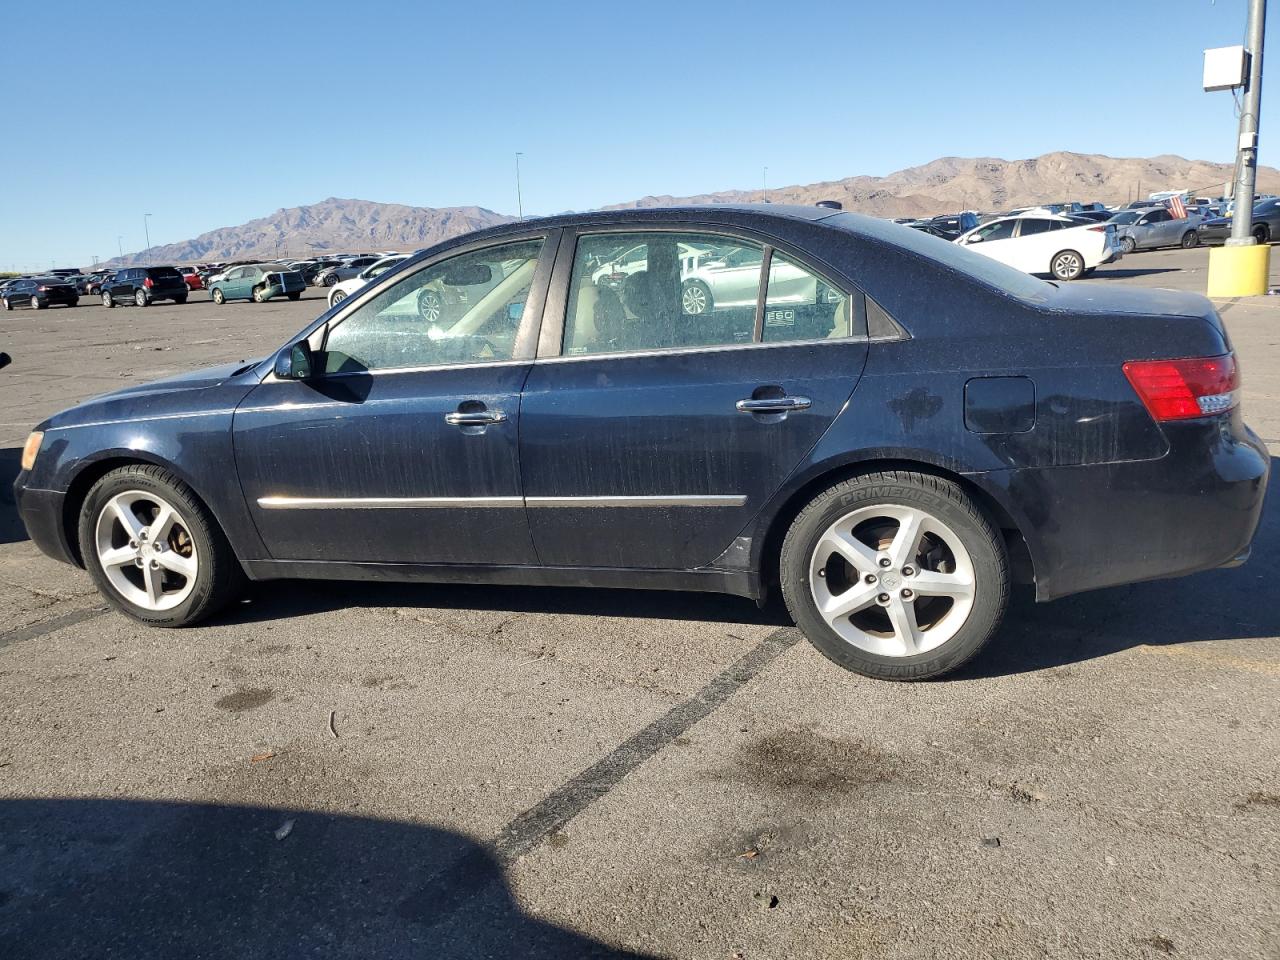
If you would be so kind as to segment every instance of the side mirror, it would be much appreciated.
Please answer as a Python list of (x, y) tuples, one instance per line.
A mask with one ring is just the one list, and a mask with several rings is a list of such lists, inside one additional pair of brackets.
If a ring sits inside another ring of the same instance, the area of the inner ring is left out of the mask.
[(984, 240), (983, 236), (979, 234), (975, 234), (967, 238), (966, 244), (970, 244), (980, 242)]
[(276, 357), (274, 367), (274, 374), (279, 379), (304, 381), (310, 379), (313, 374), (312, 365), (313, 355), (308, 342), (304, 339), (293, 344), (281, 350)]

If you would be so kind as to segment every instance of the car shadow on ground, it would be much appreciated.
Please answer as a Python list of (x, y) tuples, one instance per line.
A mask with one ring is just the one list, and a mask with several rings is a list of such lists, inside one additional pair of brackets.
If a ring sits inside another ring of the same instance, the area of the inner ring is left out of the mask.
[(252, 960), (314, 956), (337, 958), (641, 958), (529, 916), (516, 904), (499, 865), (482, 846), (457, 833), (420, 824), (259, 807), (105, 799), (0, 799), (0, 955), (13, 960), (95, 957), (156, 958), (216, 956)]
[(1171, 273), (1186, 272), (1173, 268), (1153, 268), (1122, 268), (1110, 269), (1101, 268), (1086, 278), (1087, 280), (1122, 279)]
[(21, 448), (0, 448), (0, 544), (26, 541), (28, 537), (24, 526), (18, 514), (14, 496), (13, 483), (20, 471)]

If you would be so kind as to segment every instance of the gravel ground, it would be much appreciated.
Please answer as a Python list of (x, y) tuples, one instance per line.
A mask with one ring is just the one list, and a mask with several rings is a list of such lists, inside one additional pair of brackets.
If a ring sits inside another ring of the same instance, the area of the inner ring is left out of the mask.
[[(43, 416), (92, 394), (199, 365), (263, 355), (324, 308), (318, 294), (297, 303), (212, 305), (200, 294), (184, 307), (58, 309), (0, 314), (0, 345), (16, 359), (0, 376), (0, 602), (10, 612), (0, 627), (0, 956), (8, 958), (509, 957), (1127, 957), (1280, 958), (1280, 507), (1268, 507), (1251, 562), (1239, 569), (1092, 593), (1040, 606), (1020, 598), (1001, 637), (959, 677), (931, 684), (891, 685), (842, 673), (814, 652), (775, 610), (720, 596), (559, 589), (270, 583), (214, 623), (181, 632), (147, 630), (102, 609), (86, 575), (42, 557), (26, 539), (7, 490), (26, 431)], [(1244, 368), (1246, 416), (1280, 456), (1280, 298), (1220, 302)], [(1204, 289), (1206, 251), (1139, 253), (1098, 272), (1096, 282)]]

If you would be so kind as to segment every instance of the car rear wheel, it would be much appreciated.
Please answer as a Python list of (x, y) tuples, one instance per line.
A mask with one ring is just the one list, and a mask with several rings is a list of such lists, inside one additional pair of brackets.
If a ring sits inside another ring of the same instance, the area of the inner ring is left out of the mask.
[(220, 305), (224, 304), (225, 300), (225, 296), (221, 288), (215, 287), (212, 293), (212, 299), (215, 304)]
[(102, 291), (101, 296), (102, 305), (107, 308), (112, 308), (116, 305), (112, 295), (109, 291)]
[(287, 298), (291, 301), (298, 301), (301, 295), (300, 292), (292, 292), (287, 294)]
[(341, 302), (346, 299), (347, 295), (343, 290), (337, 290), (332, 293), (329, 302), (331, 307)]
[(418, 294), (417, 303), (419, 314), (426, 323), (433, 324), (440, 321), (443, 311), (443, 302), (438, 293), (430, 289), (424, 289)]
[(9, 299), (5, 298), (3, 300), (3, 306), (4, 310), (8, 311), (12, 311), (13, 307)]
[(92, 487), (82, 508), (79, 523), (80, 546), (85, 565), (104, 597), (117, 609), (146, 624), (172, 627), (189, 625), (211, 615), (237, 596), (245, 577), (226, 538), (206, 509), (183, 482), (158, 466), (133, 464), (108, 473)]
[(322, 281), (324, 286), (329, 287), (334, 285), (339, 281), (335, 274), (326, 274)]
[(1267, 224), (1257, 224), (1253, 230), (1253, 235), (1258, 244), (1266, 244), (1270, 242), (1270, 232)]
[(1051, 259), (1050, 272), (1055, 279), (1061, 281), (1071, 281), (1079, 278), (1083, 274), (1085, 267), (1082, 256), (1074, 250), (1065, 250), (1058, 253)]
[(179, 305), (186, 304), (188, 297), (185, 295), (174, 297), (174, 303)]
[(139, 307), (146, 307), (150, 305), (150, 300), (144, 289), (139, 289), (135, 292), (134, 299), (135, 304)]
[(681, 297), (682, 310), (687, 315), (702, 315), (711, 311), (713, 307), (713, 300), (710, 288), (700, 280), (689, 280), (683, 287)]
[(34, 296), (30, 300), (30, 305), (31, 309), (36, 310), (42, 309), (42, 305), (38, 298)]
[(263, 289), (260, 287), (255, 287), (252, 291), (252, 300), (257, 303), (262, 303), (264, 300)]
[(956, 669), (976, 654), (998, 629), (1008, 604), (1009, 578), (1007, 555), (999, 531), (954, 481), (903, 470), (860, 475), (832, 486), (808, 504), (791, 525), (782, 548), (779, 570), (784, 601), (800, 629), (821, 653), (843, 668), (880, 679), (915, 680), (934, 678)]
[(1136, 241), (1131, 237), (1125, 237), (1121, 239), (1121, 248), (1123, 253), (1127, 255), (1135, 252), (1136, 248)]
[(1189, 230), (1182, 235), (1181, 242), (1181, 247), (1185, 249), (1193, 248), (1197, 246), (1199, 241), (1198, 234), (1195, 230)]

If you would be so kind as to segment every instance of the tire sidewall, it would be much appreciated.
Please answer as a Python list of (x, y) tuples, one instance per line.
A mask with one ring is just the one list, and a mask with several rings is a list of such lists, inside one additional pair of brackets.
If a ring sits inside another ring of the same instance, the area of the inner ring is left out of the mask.
[[(785, 601), (802, 632), (824, 656), (846, 669), (882, 679), (921, 680), (951, 672), (970, 659), (988, 641), (1003, 619), (1008, 597), (1008, 562), (1000, 535), (980, 513), (927, 486), (907, 480), (888, 480), (878, 476), (841, 484), (816, 498), (794, 521), (784, 543), (779, 573)], [(970, 556), (975, 576), (975, 598), (968, 618), (953, 638), (935, 649), (909, 657), (885, 657), (859, 649), (840, 637), (819, 614), (812, 594), (810, 573), (812, 553), (822, 535), (833, 523), (854, 510), (879, 504), (908, 506), (920, 509), (942, 521), (958, 536)]]
[(216, 304), (221, 305), (225, 302), (225, 295), (220, 288), (215, 287), (212, 295), (212, 299)]
[[(214, 589), (214, 552), (220, 548), (205, 510), (188, 490), (154, 476), (157, 470), (145, 468), (122, 468), (106, 475), (93, 486), (82, 505), (78, 528), (81, 555), (86, 569), (101, 594), (114, 608), (143, 623), (158, 626), (182, 626), (204, 616)], [(96, 525), (103, 506), (113, 497), (128, 490), (138, 490), (155, 494), (168, 502), (178, 510), (193, 541), (198, 559), (196, 582), (191, 592), (181, 604), (165, 611), (154, 611), (138, 606), (120, 595), (109, 581), (98, 560), (96, 549)]]
[[(1084, 274), (1085, 264), (1083, 256), (1074, 250), (1068, 249), (1064, 249), (1054, 255), (1051, 261), (1050, 275), (1060, 282), (1070, 282), (1079, 278)], [(1074, 256), (1081, 267), (1073, 276), (1060, 276), (1056, 271), (1056, 265), (1059, 258), (1069, 254)]]

